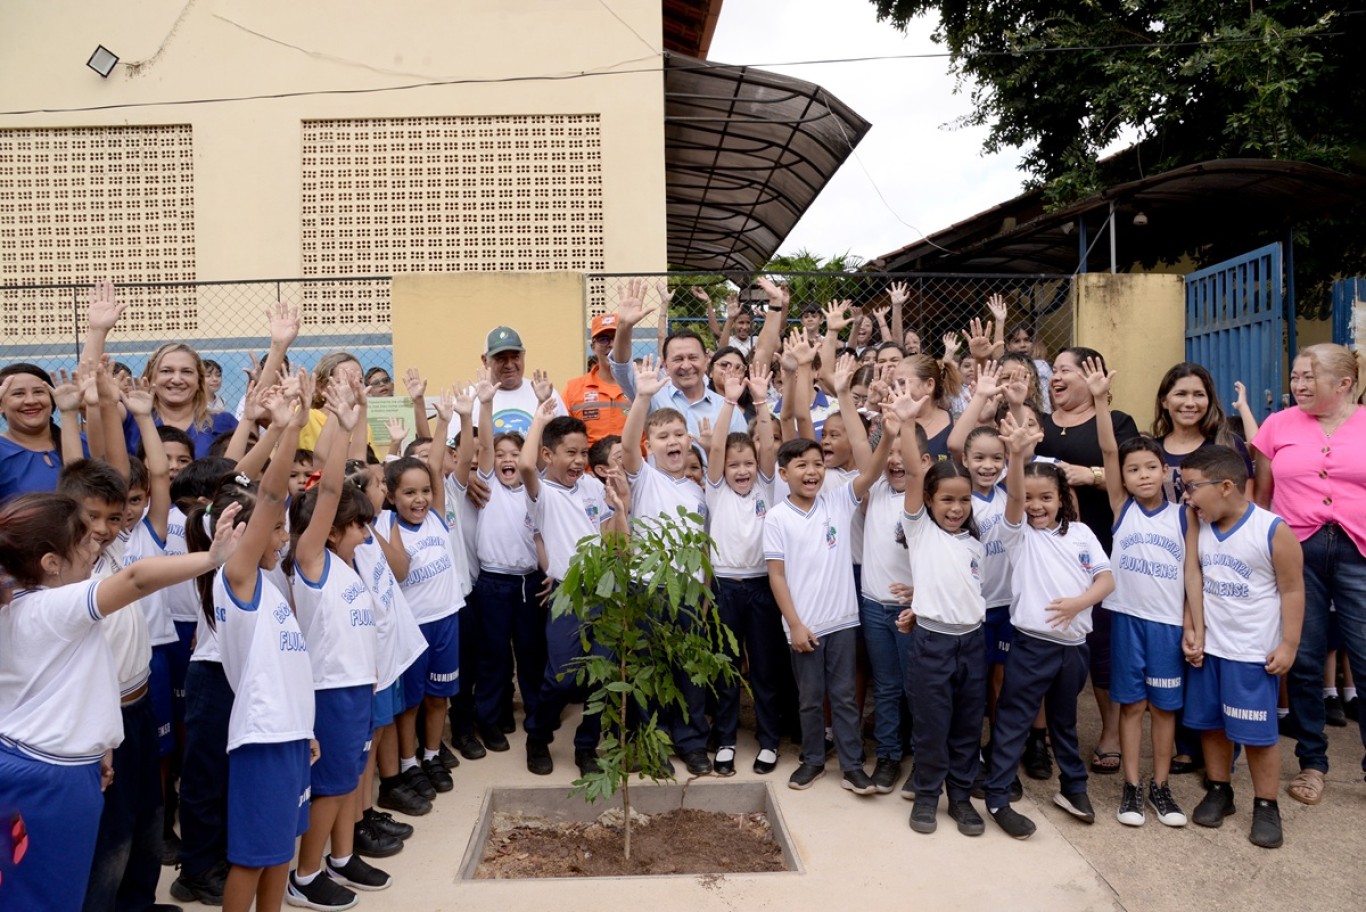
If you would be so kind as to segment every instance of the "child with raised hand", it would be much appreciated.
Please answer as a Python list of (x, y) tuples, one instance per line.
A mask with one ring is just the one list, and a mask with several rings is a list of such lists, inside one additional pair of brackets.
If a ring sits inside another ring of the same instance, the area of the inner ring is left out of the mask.
[[(459, 621), (457, 615), (464, 603), (453, 557), (450, 531), (445, 518), (446, 489), (439, 481), (445, 453), (444, 447), (432, 446), (428, 464), (409, 456), (385, 464), (385, 481), (392, 509), (384, 512), (380, 524), (390, 535), (399, 534), (409, 561), (409, 572), (400, 584), (429, 648), (404, 674), (405, 708), (397, 725), (400, 742), (400, 775), (410, 788), (429, 801), (453, 788), (452, 778), (440, 758), (441, 735), (446, 716), (448, 699), (459, 691)], [(434, 438), (444, 440), (455, 406), (455, 395), (449, 390), (436, 401), (437, 419)], [(415, 730), (419, 704), (424, 704), (423, 731)]]
[[(711, 441), (705, 492), (713, 544), (712, 561), (720, 620), (733, 631), (742, 654), (748, 655), (749, 682), (754, 698), (759, 753), (754, 762), (755, 773), (766, 774), (776, 768), (780, 726), (780, 707), (783, 664), (787, 661), (778, 609), (769, 585), (763, 550), (763, 518), (772, 507), (776, 451), (768, 402), (769, 366), (756, 363), (750, 367), (749, 387), (756, 410), (755, 435), (715, 433)], [(737, 679), (718, 688), (715, 721), (717, 743), (714, 770), (720, 776), (733, 776), (740, 703), (740, 684)], [(741, 376), (727, 377), (717, 427), (726, 428), (745, 384)]]
[[(477, 421), (474, 387), (471, 383), (458, 383), (452, 388), (454, 416), (451, 423), (459, 423), (458, 442), (451, 472), (446, 479), (446, 507), (461, 593), (465, 603), (458, 615), (460, 666), (463, 670), (457, 691), (450, 699), (448, 714), (451, 727), (451, 744), (467, 760), (477, 760), (486, 756), (486, 749), (475, 733), (476, 662), (482, 645), (482, 612), (472, 593), (481, 569), (478, 554), (478, 530), (483, 521), (483, 510), (474, 507), (468, 496), (472, 483), (486, 492), (483, 503), (486, 508), (491, 492), (484, 478), (478, 475), (478, 457), (475, 450)], [(439, 755), (448, 769), (460, 761), (442, 744)], [(488, 435), (493, 435), (493, 425), (492, 421), (484, 426)], [(441, 445), (434, 440), (431, 445), (434, 449)]]
[(1183, 507), (1166, 499), (1163, 483), (1168, 474), (1161, 445), (1151, 437), (1141, 435), (1118, 445), (1109, 414), (1110, 390), (1114, 375), (1092, 358), (1081, 364), (1096, 409), (1098, 438), (1104, 462), (1106, 490), (1115, 519), (1112, 561), (1115, 591), (1105, 602), (1112, 615), (1111, 698), (1121, 706), (1120, 739), (1124, 784), (1117, 816), (1122, 825), (1141, 826), (1145, 821), (1143, 781), (1140, 766), (1144, 711), (1151, 715), (1153, 774), (1146, 796), (1163, 825), (1183, 827), (1188, 820), (1172, 795), (1168, 781), (1175, 744), (1177, 717), (1183, 703), (1184, 668), (1181, 641), (1185, 610), (1185, 535), (1188, 518)]
[(938, 461), (927, 469), (915, 433), (908, 433), (930, 401), (928, 395), (913, 396), (908, 381), (901, 380), (890, 405), (902, 427), (899, 444), (906, 473), (903, 524), (914, 583), (912, 610), (916, 619), (907, 653), (907, 689), (915, 722), (912, 733), (915, 756), (912, 778), (915, 796), (909, 824), (916, 833), (934, 833), (939, 795), (947, 785), (949, 815), (963, 835), (980, 836), (986, 826), (969, 801), (978, 766), (978, 751), (985, 700), (985, 641), (980, 632), (985, 616), (981, 571), (985, 551), (975, 526), (969, 472), (955, 461)]
[(0, 806), (8, 810), (7, 826), (20, 821), (28, 835), (28, 849), (20, 865), (7, 858), (1, 863), (6, 909), (78, 909), (86, 892), (101, 814), (102, 792), (112, 773), (109, 752), (123, 740), (118, 685), (111, 654), (98, 628), (107, 617), (168, 585), (212, 570), (223, 562), (236, 541), (231, 531), (232, 513), (221, 518), (221, 546), (206, 554), (145, 560), (103, 579), (90, 578), (95, 553), (80, 503), (65, 495), (26, 493), (0, 505), (0, 566), (6, 578), (0, 597), (0, 664), (7, 672), (0, 680)]
[(1189, 663), (1184, 718), (1186, 726), (1200, 731), (1208, 783), (1205, 796), (1191, 814), (1196, 825), (1218, 828), (1236, 808), (1230, 783), (1234, 743), (1245, 746), (1255, 796), (1249, 841), (1262, 848), (1281, 847), (1283, 836), (1277, 797), (1281, 768), (1277, 726), (1277, 677), (1290, 671), (1299, 643), (1305, 604), (1302, 549), (1292, 530), (1280, 517), (1251, 503), (1246, 496), (1247, 471), (1243, 457), (1231, 448), (1213, 444), (1188, 455), (1180, 468), (1185, 498), (1197, 517), (1187, 531), (1185, 576), (1188, 610), (1182, 648)]
[(777, 465), (791, 492), (765, 518), (764, 547), (771, 588), (781, 611), (791, 649), (798, 692), (802, 740), (801, 763), (789, 779), (789, 788), (806, 789), (824, 774), (825, 740), (823, 717), (824, 702), (829, 698), (833, 734), (843, 775), (841, 786), (860, 795), (872, 794), (877, 788), (863, 767), (859, 714), (855, 698), (856, 628), (860, 622), (854, 581), (850, 529), (854, 515), (885, 464), (892, 436), (885, 434), (868, 465), (846, 486), (823, 490), (826, 472), (824, 456), (818, 443), (808, 439), (790, 440), (779, 449)]
[(225, 675), (234, 695), (228, 733), (227, 858), (230, 866), (223, 895), (226, 910), (278, 910), (285, 894), (289, 862), (294, 856), (295, 839), (307, 829), (311, 762), (317, 759), (317, 745), (313, 738), (314, 709), (312, 672), (306, 644), (289, 602), (267, 574), (277, 566), (279, 551), (287, 539), (285, 519), (290, 461), (312, 397), (312, 378), (302, 369), (297, 379), (268, 394), (264, 401), (274, 426), (282, 428), (277, 454), (258, 484), (239, 472), (224, 478), (210, 505), (194, 510), (187, 519), (187, 541), (192, 553), (217, 547), (222, 528), (210, 540), (207, 523), (234, 507), (241, 511), (237, 525), (246, 527), (220, 571), (199, 578), (207, 627), (213, 628)]
[[(707, 510), (702, 489), (686, 475), (687, 457), (692, 446), (684, 416), (670, 407), (650, 411), (631, 409), (622, 431), (623, 465), (631, 490), (633, 520), (646, 522), (679, 521), (680, 511), (698, 517), (698, 525), (707, 516)], [(704, 689), (679, 670), (675, 674), (676, 684), (688, 707), (674, 719), (659, 721), (669, 724), (675, 751), (693, 776), (705, 775), (713, 771), (706, 747), (710, 732), (705, 714), (706, 696)], [(646, 356), (636, 368), (637, 396), (647, 401), (664, 386), (665, 381), (652, 356)], [(653, 466), (640, 454), (643, 434), (647, 453), (654, 461)], [(647, 586), (657, 586), (659, 581), (645, 579), (632, 582)], [(688, 611), (699, 612), (702, 606), (686, 606)], [(722, 436), (719, 418), (715, 436)]]
[[(357, 573), (354, 562), (356, 549), (367, 534), (374, 507), (356, 487), (344, 483), (345, 461), (338, 452), (326, 460), (318, 484), (290, 502), (292, 543), (289, 558), (296, 615), (309, 649), (315, 700), (315, 733), (321, 756), (310, 770), (311, 792), (308, 830), (300, 842), (297, 867), (291, 874), (287, 890), (290, 903), (315, 908), (345, 908), (356, 901), (347, 884), (366, 891), (389, 887), (390, 875), (369, 865), (354, 852), (357, 789), (367, 758), (373, 693), (377, 680), (375, 614), (371, 593)], [(339, 448), (359, 424), (358, 380), (335, 376), (322, 394), (328, 417), (318, 437), (318, 451), (328, 454)], [(331, 854), (323, 856), (330, 839)]]
[[(537, 410), (518, 460), (518, 470), (531, 506), (531, 518), (542, 539), (546, 557), (546, 574), (552, 587), (565, 578), (579, 541), (589, 535), (625, 532), (630, 495), (618, 470), (610, 470), (605, 498), (594, 485), (584, 484), (589, 449), (586, 425), (579, 419), (557, 415), (554, 399), (546, 399)], [(546, 626), (547, 657), (534, 710), (526, 715), (527, 769), (535, 775), (549, 775), (555, 769), (549, 746), (560, 723), (560, 715), (570, 702), (582, 701), (587, 693), (575, 680), (573, 659), (583, 654), (585, 646), (577, 619), (568, 613), (549, 619)], [(582, 772), (596, 768), (601, 722), (600, 714), (584, 714), (574, 737), (574, 760)]]
[[(480, 623), (471, 632), (471, 661), (465, 682), (474, 684), (473, 716), (484, 744), (489, 750), (506, 751), (510, 745), (502, 729), (503, 715), (511, 704), (514, 657), (526, 716), (533, 713), (546, 660), (545, 641), (546, 609), (537, 596), (545, 582), (539, 566), (525, 486), (517, 467), (526, 441), (519, 432), (494, 433), (493, 402), (497, 390), (483, 369), (477, 373), (474, 395), (480, 409), (479, 426), (487, 430), (477, 438), (478, 475), (491, 491), (488, 503), (480, 512), (476, 530), (476, 548), (479, 570), (472, 601)], [(541, 393), (550, 385), (536, 380), (532, 385), (541, 403), (552, 398)]]
[(1001, 433), (1009, 451), (1003, 539), (1011, 563), (1014, 600), (1010, 615), (1016, 635), (1006, 665), (993, 728), (990, 770), (986, 784), (987, 807), (991, 817), (1009, 835), (1023, 840), (1034, 833), (1035, 824), (1010, 806), (1010, 786), (1019, 765), (1030, 729), (1042, 701), (1060, 774), (1060, 790), (1054, 800), (1059, 807), (1086, 823), (1094, 823), (1094, 812), (1086, 792), (1087, 772), (1079, 751), (1076, 727), (1077, 697), (1085, 685), (1089, 664), (1085, 637), (1091, 628), (1092, 607), (1108, 596), (1114, 587), (1109, 561), (1090, 529), (1078, 521), (1065, 477), (1054, 464), (1030, 461), (1033, 449), (1042, 436), (1004, 417)]

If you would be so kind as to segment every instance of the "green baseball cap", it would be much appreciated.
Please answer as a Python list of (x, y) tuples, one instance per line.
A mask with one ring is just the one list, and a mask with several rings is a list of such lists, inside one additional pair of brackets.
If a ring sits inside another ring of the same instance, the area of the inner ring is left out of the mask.
[(518, 333), (510, 327), (500, 326), (491, 331), (487, 337), (485, 355), (493, 355), (507, 351), (524, 352), (525, 349)]

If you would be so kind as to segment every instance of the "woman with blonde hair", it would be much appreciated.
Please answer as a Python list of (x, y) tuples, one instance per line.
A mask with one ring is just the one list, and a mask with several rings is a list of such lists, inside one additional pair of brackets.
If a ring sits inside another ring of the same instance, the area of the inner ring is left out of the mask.
[[(149, 357), (142, 377), (151, 384), (154, 402), (153, 419), (158, 426), (176, 427), (186, 432), (194, 444), (194, 458), (202, 458), (209, 455), (210, 446), (219, 435), (233, 431), (237, 426), (238, 420), (229, 413), (211, 411), (205, 370), (202, 359), (194, 349), (183, 343), (165, 343)], [(124, 430), (129, 452), (136, 452), (141, 441), (141, 435), (130, 415), (125, 418)]]
[(1255, 463), (1255, 501), (1265, 509), (1272, 504), (1301, 543), (1304, 554), (1305, 614), (1298, 651), (1287, 679), (1290, 706), (1288, 734), (1295, 738), (1300, 771), (1288, 785), (1289, 796), (1311, 806), (1321, 802), (1328, 763), (1322, 683), (1326, 656), (1330, 608), (1335, 611), (1352, 668), (1366, 668), (1366, 463), (1360, 456), (1366, 449), (1366, 410), (1359, 404), (1361, 369), (1357, 356), (1339, 344), (1316, 344), (1302, 349), (1291, 364), (1290, 387), (1296, 406), (1269, 415), (1251, 442)]

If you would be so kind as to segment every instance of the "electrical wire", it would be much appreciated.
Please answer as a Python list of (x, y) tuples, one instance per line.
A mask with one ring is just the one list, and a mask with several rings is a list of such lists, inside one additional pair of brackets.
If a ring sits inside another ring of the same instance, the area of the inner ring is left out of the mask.
[[(568, 73), (480, 78), (458, 78), (431, 80), (400, 85), (343, 89), (328, 89), (201, 98), (0, 111), (0, 117), (21, 116), (37, 114), (59, 114), (285, 99), (305, 97), (362, 95), (461, 85), (490, 85), (529, 82), (555, 82), (616, 75), (628, 75), (659, 72), (659, 65), (626, 69), (601, 69)], [(1347, 34), (1341, 31), (1292, 36), (1211, 39), (1206, 41), (1131, 43), (1100, 45), (1043, 46), (968, 55), (965, 59), (988, 57), (1017, 57), (1035, 54), (1117, 50), (1146, 50), (1189, 47), (1209, 47), (1277, 41), (1285, 42), (1334, 38)], [(713, 69), (769, 69), (785, 67), (836, 65), (884, 61), (940, 59), (953, 57), (950, 51), (740, 64), (728, 64), (705, 61), (672, 65), (669, 69), (681, 71)], [(665, 52), (638, 59), (651, 60), (671, 57)]]

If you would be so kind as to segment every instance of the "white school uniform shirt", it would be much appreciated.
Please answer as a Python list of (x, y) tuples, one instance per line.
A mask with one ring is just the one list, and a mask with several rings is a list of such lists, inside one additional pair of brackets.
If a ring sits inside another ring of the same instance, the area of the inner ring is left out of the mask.
[(480, 569), (477, 557), (477, 526), (480, 510), (470, 503), (467, 496), (468, 487), (459, 483), (453, 472), (444, 479), (446, 494), (446, 518), (459, 587), (462, 598), (471, 592)]
[[(688, 477), (672, 478), (645, 461), (638, 473), (626, 475), (631, 489), (631, 512), (633, 520), (648, 523), (657, 522), (661, 519), (679, 520), (678, 510), (680, 506), (689, 513), (700, 516), (704, 525), (708, 514), (702, 489)], [(700, 529), (703, 525), (689, 522)]]
[(989, 494), (981, 494), (973, 490), (972, 503), (974, 517), (984, 549), (982, 572), (982, 593), (988, 608), (1008, 606), (1012, 602), (1011, 569), (1003, 538), (1003, 530), (1006, 493), (1003, 485), (994, 485)]
[(240, 594), (229, 591), (223, 569), (216, 570), (211, 594), (224, 673), (235, 695), (229, 722), (227, 751), (252, 743), (282, 743), (312, 738), (315, 706), (312, 668), (304, 635), (288, 602), (262, 571), (256, 571), (254, 592)]
[(533, 498), (528, 495), (533, 524), (542, 537), (548, 561), (547, 575), (554, 580), (563, 580), (581, 539), (600, 534), (601, 524), (613, 515), (613, 510), (607, 505), (601, 484), (594, 486), (586, 475), (579, 477), (573, 487), (568, 487), (541, 476), (539, 497)]
[(1096, 576), (1111, 569), (1108, 558), (1095, 536), (1087, 526), (1079, 521), (1070, 522), (1065, 536), (1058, 529), (1034, 529), (1024, 519), (1016, 526), (1005, 520), (1002, 535), (1012, 567), (1012, 592), (1011, 621), (1016, 630), (1036, 638), (1068, 645), (1080, 645), (1093, 627), (1092, 606), (1086, 608), (1074, 617), (1066, 630), (1049, 625), (1046, 609), (1054, 599), (1077, 597), (1087, 590)]
[[(817, 637), (859, 625), (858, 608), (853, 576), (850, 537), (851, 520), (859, 505), (851, 484), (818, 494), (809, 512), (801, 510), (788, 498), (780, 503), (766, 516), (764, 534), (766, 560), (781, 560), (794, 608), (800, 621)], [(791, 633), (785, 617), (782, 625), (790, 643)]]
[[(124, 740), (118, 685), (112, 654), (99, 628), (105, 622), (97, 608), (96, 591), (102, 580), (94, 579), (56, 588), (21, 589), (13, 593), (10, 603), (0, 609), (0, 741), (32, 758), (57, 765), (82, 765), (98, 761), (106, 750), (117, 746)], [(130, 606), (117, 614), (138, 609)]]
[(357, 572), (370, 590), (375, 611), (377, 690), (382, 690), (392, 685), (427, 649), (428, 645), (378, 542), (371, 535), (356, 548), (355, 559)]
[(1202, 571), (1206, 653), (1229, 660), (1263, 665), (1281, 641), (1281, 604), (1272, 557), (1272, 537), (1282, 518), (1249, 502), (1247, 511), (1228, 533), (1222, 534), (1212, 525), (1202, 522), (1198, 537), (1199, 559)]
[(443, 518), (429, 509), (418, 527), (402, 521), (394, 511), (385, 511), (382, 519), (391, 538), (396, 524), (401, 531), (401, 541), (410, 561), (409, 575), (399, 583), (415, 618), (421, 624), (439, 620), (458, 612), (465, 603), (455, 565), (454, 552), (448, 528)]
[(1184, 567), (1185, 549), (1185, 511), (1182, 505), (1167, 501), (1150, 514), (1132, 498), (1127, 498), (1114, 525), (1111, 561), (1116, 591), (1104, 601), (1107, 609), (1162, 624), (1179, 627), (1183, 625), (1185, 593)]
[(906, 536), (912, 570), (916, 583), (912, 606), (919, 624), (931, 631), (954, 635), (963, 635), (979, 628), (985, 619), (986, 603), (982, 594), (982, 565), (986, 552), (981, 542), (965, 530), (952, 535), (937, 525), (923, 505), (914, 515), (903, 511), (902, 524)]
[(913, 572), (902, 520), (904, 509), (904, 494), (895, 491), (885, 476), (876, 480), (865, 497), (862, 578), (862, 593), (865, 597), (884, 604), (895, 605), (900, 601), (892, 594), (891, 585), (896, 582), (906, 586), (913, 586)]
[[(151, 647), (166, 645), (178, 642), (178, 636), (165, 594), (167, 590), (159, 590), (138, 601), (146, 621)], [(120, 537), (126, 539), (122, 566), (127, 567), (144, 558), (164, 555), (165, 541), (159, 538), (145, 514), (126, 535)]]
[(760, 578), (767, 575), (763, 546), (763, 528), (766, 515), (773, 505), (773, 479), (756, 472), (755, 480), (748, 494), (740, 495), (723, 478), (716, 483), (707, 478), (704, 492), (710, 534), (713, 540), (712, 561), (714, 575), (721, 578), (736, 579)]
[(377, 665), (376, 613), (371, 592), (353, 567), (325, 547), (323, 569), (319, 579), (311, 580), (296, 564), (292, 585), (298, 622), (308, 644), (315, 690), (377, 684)]
[[(865, 516), (863, 511), (857, 511), (851, 519), (850, 534), (850, 540), (852, 563), (861, 566), (863, 562), (865, 523)], [(827, 469), (821, 491), (831, 490), (851, 484), (860, 473), (857, 469)]]
[(507, 575), (524, 575), (534, 572), (538, 566), (534, 540), (534, 527), (524, 486), (507, 487), (491, 472), (477, 474), (490, 487), (489, 503), (479, 512), (476, 531), (476, 555), (479, 569)]
[[(158, 593), (173, 621), (195, 623), (202, 617), (202, 602), (195, 581), (188, 580), (163, 589)], [(188, 550), (185, 534), (186, 514), (173, 504), (168, 513), (167, 533), (162, 552), (168, 556), (177, 556), (186, 554)]]
[[(113, 660), (121, 698), (129, 695), (146, 684), (150, 675), (151, 648), (146, 617), (139, 603), (134, 603), (108, 617), (100, 627), (109, 647)], [(91, 579), (101, 580), (112, 576), (121, 569), (126, 555), (123, 542), (116, 536), (98, 556), (92, 568)]]

